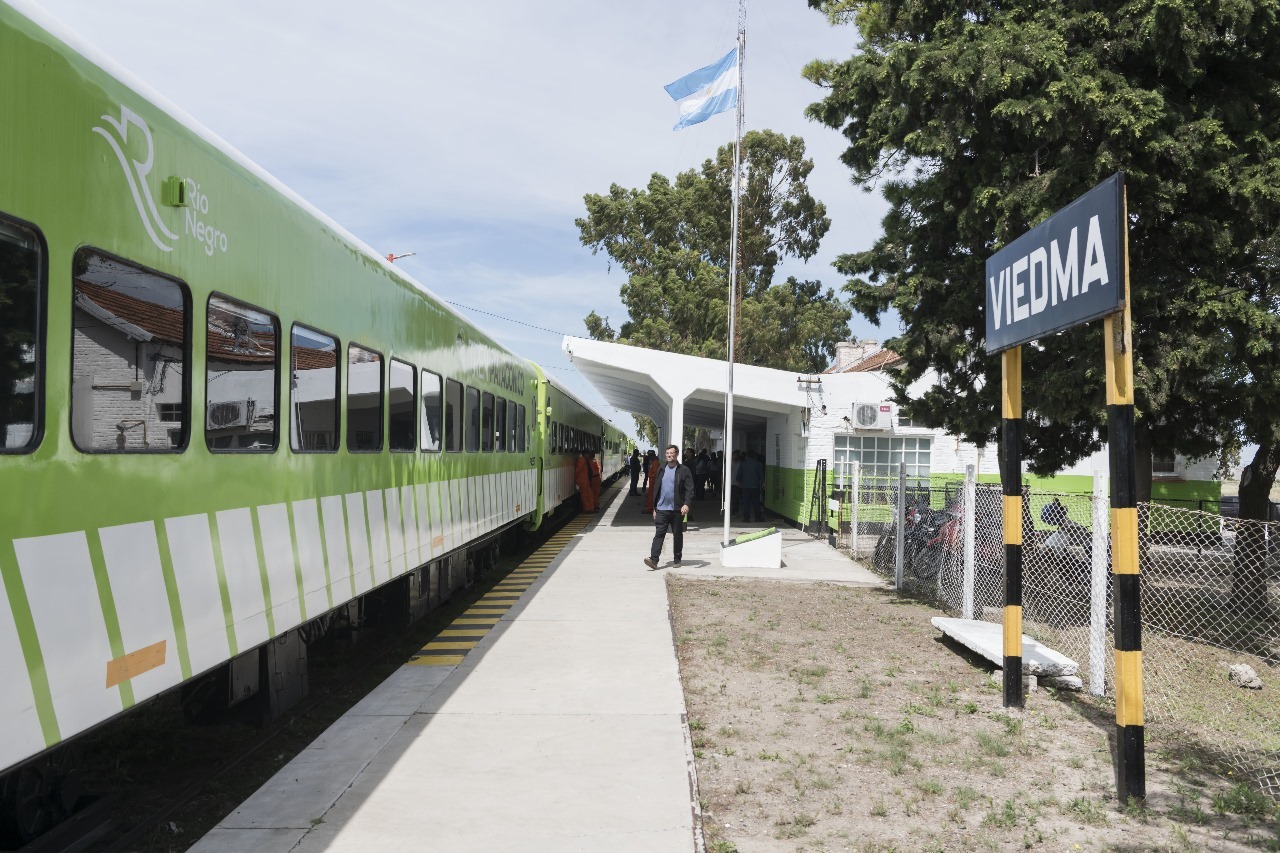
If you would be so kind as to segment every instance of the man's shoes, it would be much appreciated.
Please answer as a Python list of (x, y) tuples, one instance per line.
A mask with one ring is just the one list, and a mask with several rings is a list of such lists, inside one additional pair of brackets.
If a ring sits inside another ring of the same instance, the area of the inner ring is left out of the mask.
[(677, 568), (677, 569), (682, 567), (682, 562), (679, 560), (675, 560), (672, 564), (672, 568)]
[(651, 570), (655, 570), (658, 568), (657, 564), (655, 560), (651, 558), (644, 558), (643, 563)]

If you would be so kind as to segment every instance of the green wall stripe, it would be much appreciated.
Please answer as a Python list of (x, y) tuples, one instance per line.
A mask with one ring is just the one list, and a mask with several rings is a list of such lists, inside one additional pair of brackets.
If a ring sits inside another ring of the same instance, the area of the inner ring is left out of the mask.
[(328, 608), (332, 609), (334, 605), (329, 557), (327, 547), (327, 539), (324, 520), (323, 506), (320, 499), (314, 499), (321, 551), (325, 577), (325, 590), (327, 598)]
[[(94, 528), (85, 532), (92, 570), (99, 597), (105, 627), (113, 660), (122, 657), (125, 652), (117, 611), (105, 566), (105, 560), (98, 531)], [(131, 707), (134, 703), (131, 683), (126, 680), (117, 685), (124, 707)]]
[(276, 636), (273, 611), (267, 567), (265, 556), (265, 549), (256, 506), (249, 509), (259, 568), (260, 582), (262, 588), (265, 613), (268, 627), (268, 637)]
[(347, 553), (349, 573), (349, 580), (351, 592), (351, 601), (357, 597), (355, 574), (356, 574), (354, 549), (351, 546), (350, 522), (347, 512), (347, 502), (343, 494), (339, 501), (342, 507), (344, 534), (347, 547)]
[(192, 674), (189, 655), (188, 641), (178, 588), (166, 529), (163, 519), (158, 519), (154, 523), (165, 586), (175, 633), (178, 656), (183, 680), (189, 679)]
[(227, 581), (219, 531), (215, 514), (211, 512), (207, 514), (209, 528), (218, 583), (230, 653), (231, 658), (240, 654), (234, 628), (234, 614), (231, 606), (229, 589)]
[(3, 577), (5, 589), (32, 690), (37, 716), (46, 746), (52, 746), (62, 740), (55, 713), (50, 686), (29, 603), (18, 567), (13, 541), (7, 537), (0, 537), (0, 573)]
[(305, 589), (298, 547), (297, 531), (293, 511), (293, 502), (286, 502), (286, 509), (289, 526), (293, 566), (295, 574), (301, 623), (305, 623), (308, 619), (305, 597)]

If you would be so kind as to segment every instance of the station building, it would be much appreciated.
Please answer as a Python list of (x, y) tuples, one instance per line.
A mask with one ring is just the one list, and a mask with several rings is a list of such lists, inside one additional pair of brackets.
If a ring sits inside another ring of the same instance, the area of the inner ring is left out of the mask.
[[(897, 479), (898, 463), (904, 463), (909, 481), (939, 487), (946, 481), (963, 479), (967, 465), (973, 465), (980, 481), (1000, 482), (996, 446), (977, 447), (945, 431), (914, 425), (892, 400), (890, 373), (902, 360), (870, 339), (839, 343), (834, 363), (821, 374), (805, 374), (747, 365), (734, 365), (734, 431), (731, 448), (752, 450), (766, 463), (766, 508), (800, 525), (827, 512), (830, 491), (848, 486), (854, 461), (859, 462), (862, 478)], [(561, 346), (578, 369), (615, 408), (650, 417), (659, 427), (659, 445), (678, 444), (686, 426), (723, 430), (729, 376), (726, 362), (568, 336)], [(1154, 461), (1153, 498), (1187, 507), (1215, 509), (1221, 493), (1216, 459), (1196, 461), (1157, 452)], [(1095, 473), (1108, 471), (1106, 447), (1050, 479), (1024, 473), (1024, 482), (1043, 492), (1090, 494)], [(910, 396), (921, 395), (935, 381), (928, 374), (908, 389)], [(825, 460), (827, 487), (815, 489), (815, 473)]]

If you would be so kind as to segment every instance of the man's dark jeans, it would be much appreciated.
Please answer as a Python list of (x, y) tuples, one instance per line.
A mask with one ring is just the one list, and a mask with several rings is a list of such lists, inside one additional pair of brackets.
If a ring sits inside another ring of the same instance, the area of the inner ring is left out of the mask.
[(659, 560), (666, 535), (669, 528), (673, 538), (673, 552), (674, 560), (678, 562), (682, 560), (683, 532), (683, 520), (681, 514), (674, 510), (657, 510), (655, 521), (656, 532), (652, 542), (650, 556), (655, 562)]

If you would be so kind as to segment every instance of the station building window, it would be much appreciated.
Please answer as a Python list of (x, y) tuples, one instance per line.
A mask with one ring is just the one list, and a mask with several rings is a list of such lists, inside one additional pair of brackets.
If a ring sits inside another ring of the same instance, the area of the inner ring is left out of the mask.
[(44, 347), (44, 253), (42, 240), (35, 230), (0, 218), (0, 452), (29, 452), (39, 444), (41, 436), (42, 366)]
[(211, 451), (273, 452), (278, 444), (279, 323), (275, 317), (263, 311), (217, 295), (209, 297), (206, 321), (206, 444)]
[(445, 435), (445, 450), (451, 452), (457, 452), (462, 450), (463, 420), (463, 384), (449, 378), (446, 382), (445, 393), (445, 413), (444, 417)]
[(416, 414), (417, 410), (416, 391), (416, 371), (414, 367), (402, 361), (391, 359), (389, 364), (388, 435), (389, 448), (393, 451), (416, 451)]
[(347, 392), (347, 448), (349, 452), (375, 452), (382, 450), (383, 390), (382, 354), (355, 344), (348, 344)]
[(440, 376), (428, 370), (422, 370), (421, 375), (422, 406), (421, 419), (421, 447), (422, 451), (437, 452), (441, 450), (442, 442), (442, 382)]
[(295, 452), (335, 452), (338, 447), (339, 401), (338, 341), (332, 336), (295, 323), (291, 330), (290, 425), (290, 447)]
[(480, 448), (481, 415), (480, 410), (480, 390), (467, 385), (465, 403), (466, 408), (465, 415), (466, 434), (465, 439), (465, 447), (467, 452), (477, 452)]
[(189, 384), (190, 298), (185, 286), (175, 280), (87, 247), (77, 252), (73, 260), (73, 325), (71, 427), (73, 441), (80, 450), (96, 452), (180, 452), (187, 444), (190, 428)]
[(846, 435), (838, 434), (834, 436), (833, 471), (836, 488), (844, 488), (852, 485), (852, 462), (860, 462), (862, 480), (897, 481), (899, 463), (905, 463), (908, 485), (928, 487), (930, 473), (931, 439), (918, 437), (891, 437)]

